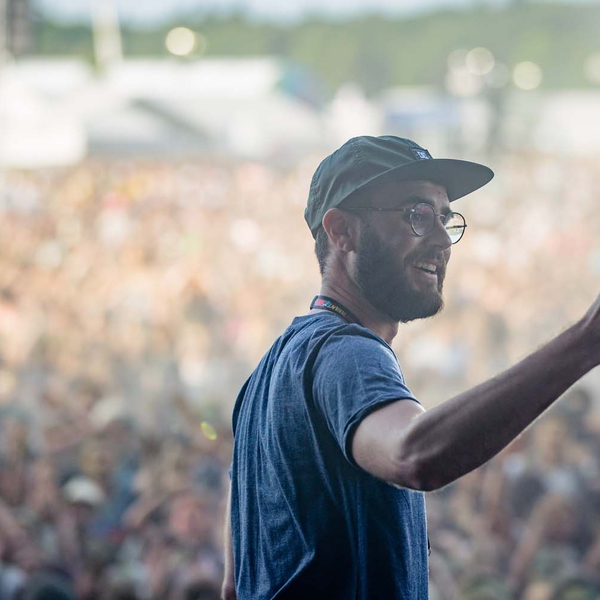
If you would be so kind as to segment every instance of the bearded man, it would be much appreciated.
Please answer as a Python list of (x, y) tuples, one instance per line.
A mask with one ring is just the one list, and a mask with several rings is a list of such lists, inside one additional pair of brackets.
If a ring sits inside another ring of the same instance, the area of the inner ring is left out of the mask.
[(423, 492), (439, 489), (485, 463), (499, 452), (577, 380), (599, 362), (600, 319), (598, 301), (579, 322), (508, 371), (426, 412), (409, 388), (391, 345), (401, 323), (429, 317), (441, 311), (443, 282), (453, 243), (459, 242), (466, 228), (465, 218), (450, 207), (455, 200), (487, 184), (494, 175), (488, 167), (465, 161), (434, 158), (413, 141), (392, 136), (352, 138), (318, 166), (311, 184), (305, 216), (316, 243), (316, 252), (323, 284), (307, 315), (297, 317), (270, 349), (240, 391), (233, 413), (234, 446), (226, 538), (228, 542), (223, 598), (249, 599), (422, 600), (428, 598), (428, 543)]

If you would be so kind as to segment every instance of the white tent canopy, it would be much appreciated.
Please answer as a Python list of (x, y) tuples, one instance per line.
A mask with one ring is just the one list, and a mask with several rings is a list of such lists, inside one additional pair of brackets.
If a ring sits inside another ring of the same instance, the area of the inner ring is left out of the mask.
[[(262, 58), (258, 59), (206, 59), (194, 62), (184, 62), (173, 59), (159, 60), (130, 60), (116, 63), (100, 76), (84, 63), (70, 60), (27, 60), (9, 66), (0, 73), (0, 122), (10, 125), (10, 135), (4, 135), (0, 148), (2, 165), (31, 167), (76, 162), (88, 154), (125, 154), (174, 156), (211, 152), (260, 158), (288, 152), (293, 155), (322, 144), (324, 134), (320, 113), (306, 102), (281, 88), (280, 84), (288, 68), (281, 60)], [(36, 106), (26, 112), (24, 105)]]

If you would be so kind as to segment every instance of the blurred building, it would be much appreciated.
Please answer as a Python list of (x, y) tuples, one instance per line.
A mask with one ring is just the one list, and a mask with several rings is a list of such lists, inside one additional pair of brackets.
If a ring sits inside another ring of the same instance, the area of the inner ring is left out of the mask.
[(342, 86), (329, 103), (322, 102), (312, 73), (277, 58), (180, 60), (162, 59), (114, 60), (98, 71), (86, 62), (70, 59), (23, 59), (7, 62), (0, 71), (0, 165), (7, 167), (33, 168), (74, 164), (89, 156), (178, 158), (203, 157), (239, 158), (291, 163), (311, 152), (324, 154), (352, 136), (393, 134), (418, 140), (438, 156), (482, 156), (494, 146), (506, 149), (531, 148), (549, 152), (600, 153), (600, 122), (594, 118), (600, 98), (597, 91), (578, 90), (551, 92), (504, 89), (501, 105), (485, 93), (462, 98), (437, 88), (393, 88), (374, 98), (369, 98), (355, 85)]
[(458, 142), (461, 123), (461, 103), (434, 88), (425, 86), (421, 87), (395, 87), (385, 91), (378, 97), (378, 104), (382, 114), (383, 128), (387, 134), (396, 135), (417, 140), (421, 144), (431, 148), (432, 153), (438, 156), (442, 154), (456, 154), (457, 148), (453, 147)]
[(81, 117), (71, 111), (71, 101), (87, 87), (92, 79), (92, 69), (84, 63), (72, 60), (42, 61), (27, 60), (6, 63), (0, 72), (0, 149), (0, 167), (35, 168), (70, 165), (82, 160), (87, 155), (87, 135)]
[(433, 88), (399, 88), (388, 89), (377, 100), (382, 113), (383, 130), (387, 133), (415, 139), (435, 150), (436, 155), (464, 155), (475, 156), (494, 147), (512, 151), (530, 149), (559, 154), (594, 155), (600, 153), (600, 122), (595, 116), (600, 105), (600, 93), (594, 90), (530, 91), (512, 89), (504, 91), (500, 107), (494, 99), (484, 94), (461, 98)]
[(360, 135), (382, 135), (389, 132), (383, 128), (382, 117), (383, 113), (379, 104), (368, 99), (362, 89), (356, 83), (347, 83), (339, 88), (328, 107), (327, 112), (327, 121), (330, 139), (338, 146), (352, 137)]
[[(171, 154), (205, 154), (258, 158), (299, 156), (321, 142), (321, 120), (318, 109), (289, 83), (293, 67), (278, 59), (261, 59), (206, 59), (195, 62), (183, 62), (176, 60), (129, 60), (113, 66), (96, 86), (104, 100), (102, 107), (95, 108), (86, 115), (88, 125), (90, 152), (96, 154), (114, 153)], [(81, 104), (79, 110), (88, 110)]]
[(278, 159), (295, 158), (323, 144), (324, 134), (322, 111), (307, 92), (306, 73), (299, 77), (297, 69), (281, 60), (265, 58), (261, 59), (204, 59), (200, 61), (160, 60), (126, 60), (114, 63), (99, 75), (86, 63), (73, 60), (22, 60), (6, 66), (0, 79), (0, 118), (7, 133), (0, 142), (0, 160), (6, 165), (32, 167), (73, 162), (90, 155), (179, 157), (210, 154), (214, 156)]

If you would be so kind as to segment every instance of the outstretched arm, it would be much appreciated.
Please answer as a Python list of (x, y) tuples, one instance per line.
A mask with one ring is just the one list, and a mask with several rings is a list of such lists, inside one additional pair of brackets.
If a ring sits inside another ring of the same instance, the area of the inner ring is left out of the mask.
[(418, 404), (408, 401), (393, 402), (368, 415), (358, 426), (352, 441), (353, 457), (360, 466), (375, 476), (400, 486), (426, 491), (440, 488), (487, 462), (514, 439), (576, 381), (600, 362), (600, 297), (582, 320), (565, 331), (543, 347), (500, 375), (426, 412)]

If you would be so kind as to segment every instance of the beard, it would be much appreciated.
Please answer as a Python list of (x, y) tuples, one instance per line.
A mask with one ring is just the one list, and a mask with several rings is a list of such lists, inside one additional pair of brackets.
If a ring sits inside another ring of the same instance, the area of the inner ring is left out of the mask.
[(445, 268), (438, 268), (438, 285), (433, 289), (417, 289), (411, 285), (406, 273), (406, 265), (421, 259), (433, 258), (431, 250), (428, 255), (424, 250), (408, 255), (402, 263), (397, 262), (391, 251), (366, 220), (362, 221), (363, 226), (359, 249), (357, 255), (355, 275), (357, 285), (370, 304), (393, 321), (405, 323), (413, 320), (431, 317), (441, 311), (444, 305), (442, 291)]

